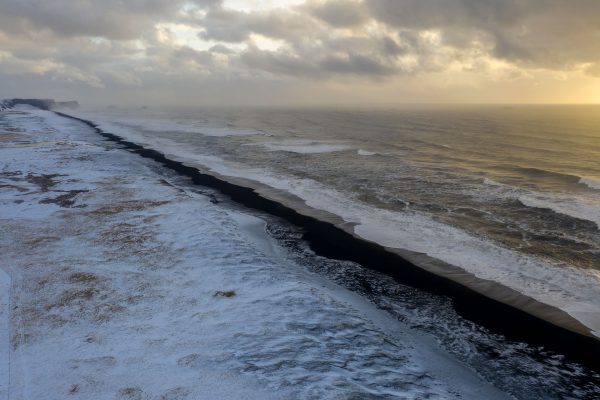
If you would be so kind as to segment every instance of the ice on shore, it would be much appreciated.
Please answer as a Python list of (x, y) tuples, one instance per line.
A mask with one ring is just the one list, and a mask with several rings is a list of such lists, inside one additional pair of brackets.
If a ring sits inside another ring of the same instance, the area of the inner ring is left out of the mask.
[(2, 260), (0, 317), (9, 322), (0, 333), (0, 376), (0, 396), (18, 399), (152, 399), (431, 398), (502, 398), (506, 397), (438, 347), (432, 339), (411, 330), (365, 300), (298, 267), (264, 231), (263, 220), (212, 203), (208, 197), (190, 190), (154, 163), (131, 154), (106, 141), (82, 123), (44, 111), (25, 109), (0, 113), (0, 250)]

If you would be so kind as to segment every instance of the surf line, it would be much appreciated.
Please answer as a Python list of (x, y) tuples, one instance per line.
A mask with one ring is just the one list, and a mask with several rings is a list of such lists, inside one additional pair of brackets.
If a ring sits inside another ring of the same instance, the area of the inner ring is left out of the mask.
[(197, 168), (169, 158), (159, 151), (145, 147), (103, 130), (91, 121), (54, 110), (57, 115), (79, 121), (92, 128), (101, 136), (140, 156), (151, 159), (176, 172), (191, 179), (194, 184), (215, 189), (232, 200), (249, 208), (262, 211), (283, 219), (301, 228), (304, 232), (303, 238), (317, 255), (333, 259), (353, 261), (367, 268), (387, 274), (400, 283), (435, 294), (450, 297), (455, 309), (460, 315), (509, 339), (547, 348), (600, 372), (600, 340), (592, 335), (589, 329), (562, 310), (540, 302), (510, 288), (495, 282), (477, 278), (460, 268), (422, 254), (399, 249), (391, 249), (361, 238), (335, 224), (298, 211), (283, 203), (266, 197), (253, 188), (230, 182), (222, 177), (202, 172)]

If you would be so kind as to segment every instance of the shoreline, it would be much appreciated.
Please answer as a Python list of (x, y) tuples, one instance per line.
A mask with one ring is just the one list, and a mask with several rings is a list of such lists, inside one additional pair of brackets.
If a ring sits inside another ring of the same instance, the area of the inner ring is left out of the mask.
[(353, 231), (353, 226), (344, 222), (337, 216), (306, 206), (302, 200), (263, 185), (238, 179), (230, 179), (211, 172), (204, 171), (198, 167), (172, 158), (156, 150), (149, 149), (98, 128), (93, 122), (57, 111), (58, 115), (83, 122), (107, 139), (117, 143), (134, 153), (154, 160), (176, 172), (192, 179), (193, 183), (216, 189), (238, 203), (282, 218), (304, 229), (304, 237), (316, 253), (326, 257), (354, 261), (368, 268), (385, 273), (400, 282), (430, 292), (451, 297), (456, 310), (463, 316), (510, 338), (548, 347), (600, 370), (600, 340), (591, 334), (590, 329), (562, 310), (538, 301), (496, 282), (477, 278), (464, 270), (423, 254), (404, 250), (388, 248), (359, 237)]
[[(518, 370), (532, 371), (540, 382), (547, 375), (538, 373), (539, 366), (556, 376), (556, 386), (530, 390), (512, 386), (513, 379), (500, 378), (485, 364), (486, 375), (435, 340), (352, 290), (313, 271), (310, 263), (267, 230), (269, 220), (281, 225), (302, 248), (302, 254), (322, 266), (342, 266), (338, 262), (313, 255), (299, 234), (300, 230), (285, 221), (234, 203), (213, 189), (194, 185), (189, 179), (149, 159), (136, 156), (119, 144), (106, 140), (88, 125), (41, 110), (24, 108), (0, 114), (1, 153), (8, 162), (0, 175), (3, 184), (0, 247), (7, 261), (11, 299), (9, 320), (10, 342), (3, 343), (0, 354), (9, 354), (8, 396), (19, 398), (128, 399), (133, 398), (198, 399), (231, 398), (263, 399), (342, 398), (368, 396), (459, 399), (470, 398), (508, 399), (513, 391), (544, 395), (565, 391), (560, 381), (560, 371), (552, 364), (527, 358), (505, 359)], [(581, 376), (590, 376), (590, 370), (565, 359), (565, 366), (582, 369)], [(387, 277), (381, 276), (391, 288), (395, 284)], [(474, 339), (485, 341), (488, 335), (483, 333)], [(596, 384), (581, 388), (591, 393)], [(367, 271), (354, 264), (351, 269)]]

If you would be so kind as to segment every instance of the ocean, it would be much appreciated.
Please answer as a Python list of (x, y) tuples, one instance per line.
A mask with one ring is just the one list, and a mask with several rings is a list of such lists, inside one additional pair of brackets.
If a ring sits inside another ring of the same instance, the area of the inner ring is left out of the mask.
[(110, 109), (81, 114), (108, 131), (196, 164), (222, 176), (259, 183), (299, 198), (311, 208), (328, 212), (353, 225), (355, 234), (388, 247), (420, 252), (466, 270), (477, 277), (500, 283), (542, 302), (564, 310), (593, 331), (600, 331), (600, 108), (595, 106), (452, 106), (408, 107), (372, 110), (364, 109)]
[[(160, 152), (173, 159), (241, 185), (252, 187), (298, 211), (333, 221), (360, 238), (393, 249), (421, 254), (467, 272), (476, 280), (492, 282), (564, 312), (596, 336), (600, 335), (600, 138), (600, 106), (459, 106), (405, 106), (387, 109), (189, 108), (185, 109), (123, 108), (77, 111), (77, 116), (96, 123), (101, 129)], [(541, 367), (530, 360), (544, 358), (518, 346), (509, 349), (506, 343), (490, 345), (490, 336), (473, 333), (474, 327), (462, 328), (440, 315), (428, 322), (445, 328), (424, 327), (447, 347), (474, 344), (480, 348), (467, 351), (466, 362), (491, 377), (499, 368), (490, 367), (490, 354), (504, 350), (508, 355), (500, 370), (525, 369), (542, 380), (554, 374), (566, 392), (586, 386), (591, 376), (567, 385), (560, 376), (560, 362), (550, 356)], [(408, 306), (425, 308), (429, 317), (437, 312), (430, 299), (424, 304)], [(408, 311), (389, 306), (405, 318)], [(482, 352), (485, 345), (496, 350)], [(441, 332), (462, 330), (461, 334)], [(453, 312), (440, 312), (454, 318)]]

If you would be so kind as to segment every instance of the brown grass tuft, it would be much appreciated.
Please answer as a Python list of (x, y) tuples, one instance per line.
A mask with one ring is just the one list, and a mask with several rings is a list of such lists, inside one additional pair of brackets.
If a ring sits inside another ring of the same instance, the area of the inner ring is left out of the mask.
[(230, 291), (219, 291), (215, 292), (214, 296), (217, 297), (223, 297), (230, 298), (236, 296), (236, 292), (232, 290), (228, 290)]
[(78, 272), (71, 274), (68, 279), (69, 283), (88, 283), (86, 284), (97, 282), (99, 279), (95, 274), (87, 272)]

